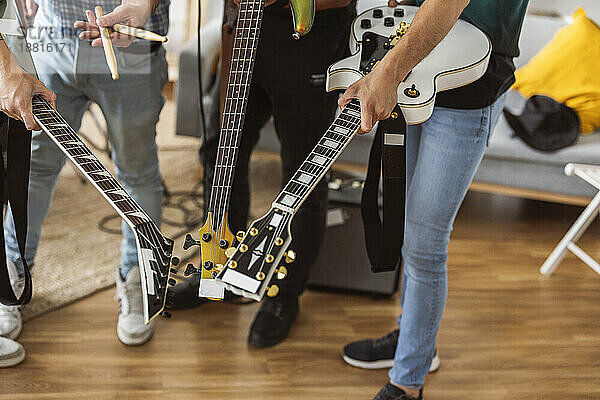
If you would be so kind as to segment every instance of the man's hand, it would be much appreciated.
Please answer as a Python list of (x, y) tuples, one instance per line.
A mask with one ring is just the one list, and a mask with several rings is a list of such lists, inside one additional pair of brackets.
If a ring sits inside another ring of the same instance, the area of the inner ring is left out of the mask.
[[(87, 22), (83, 21), (76, 21), (73, 27), (85, 30), (79, 36), (80, 39), (85, 39), (92, 40), (92, 46), (98, 47), (102, 47), (102, 42), (100, 35), (99, 27), (105, 28), (109, 28), (117, 24), (121, 24), (137, 28), (141, 28), (150, 17), (154, 9), (159, 2), (155, 0), (123, 0), (122, 4), (118, 6), (111, 12), (96, 20), (94, 12), (90, 10), (86, 10)], [(112, 32), (110, 35), (113, 45), (119, 47), (128, 47), (133, 41), (135, 37), (116, 32)]]
[(29, 74), (21, 68), (13, 57), (3, 41), (0, 41), (0, 110), (12, 118), (23, 121), (29, 130), (37, 130), (41, 129), (34, 119), (32, 112), (32, 97), (37, 94), (40, 95), (54, 105), (56, 101), (56, 95), (52, 92), (41, 82)]
[(340, 98), (338, 102), (339, 106), (343, 109), (354, 97), (360, 101), (361, 111), (361, 125), (357, 133), (362, 134), (370, 132), (377, 121), (388, 118), (393, 110), (397, 103), (397, 89), (398, 85), (394, 84), (385, 68), (381, 68), (381, 63), (376, 69), (350, 86)]
[[(364, 133), (369, 132), (377, 121), (389, 117), (397, 101), (397, 88), (411, 70), (433, 50), (448, 33), (470, 0), (428, 0), (423, 3), (413, 19), (407, 32), (393, 49), (388, 52), (373, 71), (350, 86), (339, 100), (339, 104), (342, 108), (354, 98), (359, 99), (361, 107), (361, 126), (358, 133)], [(400, 3), (390, 0), (387, 5), (394, 7)]]
[(38, 9), (38, 5), (36, 4), (34, 0), (21, 0), (23, 5), (23, 7), (27, 17), (34, 17), (36, 14)]

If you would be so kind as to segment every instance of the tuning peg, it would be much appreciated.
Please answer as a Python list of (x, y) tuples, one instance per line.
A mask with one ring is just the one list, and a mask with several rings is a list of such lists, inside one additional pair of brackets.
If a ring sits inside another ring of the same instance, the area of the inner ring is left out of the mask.
[(260, 281), (264, 280), (266, 276), (264, 272), (260, 271), (256, 274), (256, 279)]
[(296, 253), (292, 250), (288, 250), (285, 254), (285, 261), (288, 265), (289, 264), (293, 263), (296, 259)]
[(191, 263), (187, 265), (185, 270), (184, 272), (184, 276), (188, 276), (199, 272), (198, 269), (193, 266)]
[(258, 233), (258, 229), (257, 229), (254, 227), (253, 227), (249, 230), (249, 234), (252, 236), (256, 236)]
[(248, 251), (248, 247), (247, 245), (242, 243), (239, 247), (239, 251), (243, 253), (244, 252)]
[(178, 257), (173, 257), (172, 256), (171, 263), (173, 266), (177, 266), (179, 264), (180, 260)]
[(225, 252), (225, 254), (227, 258), (231, 258), (235, 252), (236, 250), (236, 248), (234, 247), (229, 247)]
[(279, 268), (275, 270), (275, 271), (277, 275), (277, 279), (281, 280), (286, 278), (288, 273), (288, 271), (286, 267), (284, 266), (280, 266)]
[(267, 287), (267, 296), (270, 297), (274, 297), (278, 295), (279, 293), (279, 287), (276, 285), (274, 284), (269, 287)]
[(236, 235), (236, 239), (241, 242), (243, 239), (245, 235), (245, 232), (243, 231), (238, 231)]
[(171, 278), (168, 280), (168, 284), (171, 286), (175, 286), (177, 282), (176, 281), (176, 280)]
[(163, 311), (161, 315), (166, 318), (169, 319), (173, 316), (172, 315), (171, 313), (167, 311)]
[(237, 267), (237, 262), (233, 260), (229, 261), (227, 265), (228, 267), (228, 268), (232, 269), (236, 269)]
[(274, 256), (270, 254), (267, 254), (265, 257), (265, 262), (269, 264), (273, 262), (274, 260)]
[(284, 241), (281, 237), (278, 237), (275, 241), (275, 245), (278, 246), (279, 246), (283, 245)]
[(183, 245), (183, 249), (186, 250), (195, 245), (201, 246), (201, 242), (194, 239), (193, 238), (190, 234), (187, 234)]
[(223, 270), (224, 266), (223, 264), (216, 264), (215, 269), (216, 272), (221, 272)]

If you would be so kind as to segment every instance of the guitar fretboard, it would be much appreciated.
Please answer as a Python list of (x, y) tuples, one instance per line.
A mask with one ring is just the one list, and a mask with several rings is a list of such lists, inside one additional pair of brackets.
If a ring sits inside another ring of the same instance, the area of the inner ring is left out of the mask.
[(137, 225), (152, 222), (150, 218), (130, 195), (126, 191), (119, 182), (102, 164), (59, 113), (52, 107), (50, 103), (36, 94), (33, 98), (33, 113), (37, 122), (50, 137), (63, 151), (76, 166), (96, 187), (132, 228)]
[(210, 201), (208, 209), (213, 215), (213, 226), (216, 230), (220, 225), (229, 204), (230, 192), (244, 119), (254, 63), (259, 40), (263, 11), (264, 0), (242, 0), (240, 5), (232, 54), (220, 134)]
[(284, 188), (274, 202), (272, 206), (289, 210), (295, 213), (329, 169), (354, 136), (360, 125), (360, 106), (358, 100), (354, 99), (345, 107), (307, 157), (293, 177)]

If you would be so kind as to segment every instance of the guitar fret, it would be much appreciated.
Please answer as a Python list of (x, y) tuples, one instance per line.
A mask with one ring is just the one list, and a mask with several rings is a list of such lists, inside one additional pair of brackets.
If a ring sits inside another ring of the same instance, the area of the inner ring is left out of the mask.
[(276, 207), (286, 207), (296, 211), (317, 184), (319, 179), (323, 176), (337, 158), (342, 150), (353, 137), (360, 124), (360, 108), (357, 100), (353, 100), (334, 121), (307, 157), (293, 177), (286, 185), (273, 204)]
[(213, 227), (220, 227), (220, 220), (228, 206), (229, 196), (239, 145), (240, 136), (244, 121), (244, 112), (251, 83), (263, 12), (264, 0), (256, 1), (242, 1), (239, 10), (230, 66), (223, 113), (214, 175), (210, 201), (208, 209), (215, 212), (213, 216)]
[[(46, 132), (70, 157), (77, 166), (104, 194), (113, 206), (117, 209), (135, 226), (141, 223), (146, 223), (150, 220), (138, 204), (129, 195), (120, 184), (89, 149), (57, 111), (50, 107), (49, 103), (41, 97), (36, 95), (32, 101), (34, 115)], [(128, 214), (135, 213), (135, 217)]]

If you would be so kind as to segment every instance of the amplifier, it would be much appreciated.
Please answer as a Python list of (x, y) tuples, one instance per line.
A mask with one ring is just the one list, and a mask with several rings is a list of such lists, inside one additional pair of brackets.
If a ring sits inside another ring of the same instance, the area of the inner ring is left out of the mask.
[(390, 296), (396, 292), (398, 288), (400, 275), (399, 271), (372, 273), (370, 263), (366, 251), (360, 205), (363, 179), (343, 179), (336, 178), (329, 183), (329, 202), (326, 231), (320, 253), (312, 269), (308, 283), (309, 289), (362, 293), (377, 297), (385, 297)]

